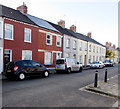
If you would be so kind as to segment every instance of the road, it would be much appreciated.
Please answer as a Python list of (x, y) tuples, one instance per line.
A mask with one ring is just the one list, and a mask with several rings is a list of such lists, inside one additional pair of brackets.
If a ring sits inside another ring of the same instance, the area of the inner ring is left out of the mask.
[[(97, 94), (79, 90), (79, 88), (81, 88), (85, 86), (94, 82), (94, 76), (96, 69), (88, 69), (90, 70), (85, 70), (82, 72), (77, 73), (77, 72), (69, 74), (63, 74), (65, 73), (57, 74), (50, 74), (49, 78), (30, 78), (23, 81), (17, 81), (3, 80), (2, 84), (3, 86), (3, 107), (112, 107), (112, 106), (116, 101), (116, 99), (110, 97), (104, 96)], [(118, 74), (118, 67), (117, 65), (113, 67), (108, 67), (108, 78), (109, 78), (117, 74)], [(99, 73), (99, 80), (103, 80), (104, 78), (104, 73), (106, 68), (102, 69), (98, 69)]]

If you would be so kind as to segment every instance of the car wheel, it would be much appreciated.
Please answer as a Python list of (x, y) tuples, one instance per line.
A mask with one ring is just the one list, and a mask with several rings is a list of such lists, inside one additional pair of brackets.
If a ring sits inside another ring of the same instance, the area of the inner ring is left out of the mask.
[(71, 69), (69, 67), (67, 70), (67, 73), (71, 73)]
[(79, 72), (82, 72), (83, 68), (81, 67), (80, 66)]
[(43, 75), (43, 77), (48, 77), (49, 76), (49, 72), (47, 71), (45, 71)]
[(25, 74), (24, 73), (20, 73), (18, 77), (19, 80), (24, 80), (25, 78)]

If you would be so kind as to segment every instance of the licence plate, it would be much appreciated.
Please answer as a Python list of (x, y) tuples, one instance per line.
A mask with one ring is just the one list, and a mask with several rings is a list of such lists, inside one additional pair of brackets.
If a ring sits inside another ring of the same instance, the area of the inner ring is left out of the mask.
[(60, 69), (60, 67), (56, 67), (56, 69)]
[(11, 72), (11, 70), (7, 70), (7, 72)]

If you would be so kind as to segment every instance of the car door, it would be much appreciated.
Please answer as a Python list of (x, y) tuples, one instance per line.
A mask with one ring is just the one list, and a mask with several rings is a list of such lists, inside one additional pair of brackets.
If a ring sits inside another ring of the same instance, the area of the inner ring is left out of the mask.
[(31, 63), (33, 67), (34, 70), (33, 75), (38, 75), (42, 74), (45, 70), (45, 67), (41, 64), (35, 61), (31, 61)]
[(33, 67), (29, 60), (24, 60), (18, 63), (21, 64), (21, 68), (26, 71), (26, 75), (32, 75), (34, 71)]

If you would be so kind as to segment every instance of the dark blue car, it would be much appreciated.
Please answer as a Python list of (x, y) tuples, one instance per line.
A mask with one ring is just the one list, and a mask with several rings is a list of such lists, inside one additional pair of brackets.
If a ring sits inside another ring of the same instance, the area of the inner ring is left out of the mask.
[(35, 61), (31, 60), (18, 60), (20, 61), (16, 61), (8, 63), (8, 65), (6, 67), (4, 75), (8, 78), (16, 78), (20, 80), (24, 80), (26, 77), (31, 76), (40, 76), (47, 77), (49, 76), (49, 72), (46, 67), (39, 63)]

